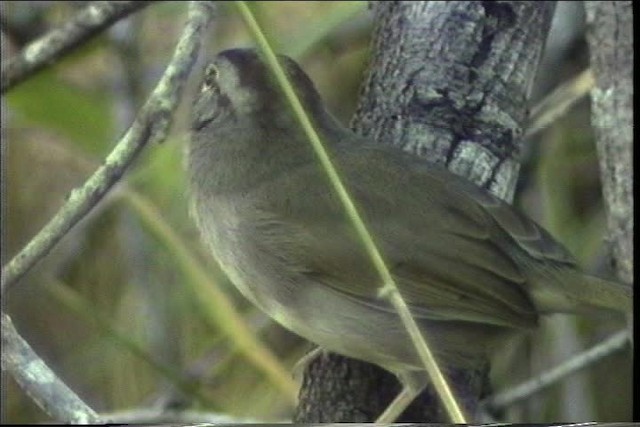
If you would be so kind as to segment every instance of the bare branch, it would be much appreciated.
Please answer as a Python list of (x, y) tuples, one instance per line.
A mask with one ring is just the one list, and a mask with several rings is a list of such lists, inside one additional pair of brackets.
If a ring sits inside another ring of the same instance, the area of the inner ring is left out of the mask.
[(16, 330), (9, 316), (2, 312), (1, 316), (2, 320), (2, 369), (10, 372), (16, 381), (35, 402), (39, 407), (56, 420), (69, 423), (78, 424), (97, 423), (101, 422), (99, 416), (53, 373), (49, 367), (45, 364)]
[(2, 291), (22, 277), (32, 266), (48, 253), (63, 236), (98, 203), (117, 181), (147, 143), (162, 141), (166, 136), (175, 109), (190, 71), (196, 59), (203, 33), (211, 17), (212, 5), (208, 2), (192, 2), (189, 11), (189, 20), (178, 43), (173, 57), (163, 76), (140, 112), (136, 120), (108, 156), (103, 164), (85, 183), (81, 188), (75, 189), (71, 192), (67, 201), (53, 218), (49, 222), (2, 270)]
[(629, 340), (629, 331), (623, 329), (606, 340), (550, 370), (539, 375), (535, 378), (527, 381), (511, 389), (493, 396), (482, 402), (484, 406), (494, 410), (505, 408), (530, 396), (574, 373), (585, 368), (606, 356), (620, 350), (626, 346)]
[[(192, 425), (198, 423), (205, 423), (212, 426), (221, 424), (230, 425), (235, 425), (248, 423), (255, 424), (264, 422), (265, 421), (244, 417), (238, 417), (217, 413), (190, 410), (182, 411), (159, 409), (153, 409), (142, 408), (101, 414), (102, 417), (114, 423), (133, 424), (149, 424), (154, 425), (163, 424)], [(286, 422), (284, 419), (279, 422)]]
[(150, 4), (152, 2), (130, 1), (96, 1), (90, 3), (73, 18), (60, 28), (55, 29), (30, 44), (17, 55), (8, 60), (2, 68), (1, 74), (0, 93), (4, 93), (11, 88), (29, 77), (46, 66), (51, 64), (87, 41), (114, 23), (132, 13)]
[(531, 110), (529, 121), (524, 135), (524, 139), (530, 138), (553, 123), (565, 114), (573, 106), (584, 97), (589, 94), (595, 83), (592, 70), (588, 68), (576, 76), (565, 82), (555, 89), (543, 99), (536, 104)]

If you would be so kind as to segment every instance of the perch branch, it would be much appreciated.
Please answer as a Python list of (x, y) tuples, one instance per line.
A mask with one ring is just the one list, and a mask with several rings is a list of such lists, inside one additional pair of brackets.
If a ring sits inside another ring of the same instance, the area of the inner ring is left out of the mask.
[(96, 1), (90, 3), (64, 25), (51, 31), (42, 37), (32, 42), (18, 54), (9, 59), (2, 67), (0, 82), (0, 93), (4, 93), (11, 88), (23, 81), (43, 68), (51, 64), (81, 45), (114, 23), (132, 13), (150, 4), (152, 2), (130, 1), (111, 2), (107, 1)]

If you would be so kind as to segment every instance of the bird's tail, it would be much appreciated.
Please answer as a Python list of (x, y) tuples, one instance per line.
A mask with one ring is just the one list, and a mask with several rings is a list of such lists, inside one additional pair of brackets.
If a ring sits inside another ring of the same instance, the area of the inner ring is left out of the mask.
[(587, 314), (602, 310), (613, 311), (625, 314), (631, 314), (633, 310), (633, 290), (631, 286), (587, 275), (575, 270), (563, 272), (556, 280), (541, 280), (532, 289), (532, 295), (535, 303), (540, 312), (553, 313), (570, 313)]
[(583, 275), (584, 282), (583, 286), (577, 289), (579, 301), (596, 309), (612, 310), (626, 314), (632, 313), (633, 309), (633, 287), (629, 285), (616, 282), (610, 281), (593, 276)]

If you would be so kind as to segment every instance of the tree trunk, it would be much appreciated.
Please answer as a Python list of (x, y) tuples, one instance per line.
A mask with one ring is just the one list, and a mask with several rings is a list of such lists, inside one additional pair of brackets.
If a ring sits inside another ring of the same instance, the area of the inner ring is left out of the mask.
[[(444, 164), (450, 169), (508, 201), (512, 200), (519, 167), (517, 158), (527, 112), (526, 104), (555, 8), (555, 2), (396, 2), (372, 2), (375, 21), (371, 66), (352, 125), (356, 132), (380, 143), (392, 144), (431, 161)], [(312, 361), (306, 370), (294, 422), (369, 422), (375, 420), (401, 389), (394, 376), (373, 365), (328, 353)], [(487, 369), (476, 372), (450, 372), (450, 380), (468, 415), (473, 416), (480, 398), (487, 390)], [(399, 421), (424, 422), (449, 422), (434, 392), (429, 386), (405, 412)]]
[(608, 222), (608, 236), (610, 236), (616, 268), (619, 278), (627, 283), (633, 283), (633, 80), (633, 14), (631, 1), (590, 1), (585, 3), (588, 27), (587, 38), (589, 45), (591, 67), (596, 80), (596, 87), (591, 91), (592, 111), (592, 122), (595, 129)]

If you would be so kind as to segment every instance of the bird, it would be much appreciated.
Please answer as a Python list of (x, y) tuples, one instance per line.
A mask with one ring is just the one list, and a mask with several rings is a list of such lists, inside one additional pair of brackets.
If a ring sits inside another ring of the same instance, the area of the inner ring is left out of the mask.
[[(281, 325), (327, 350), (376, 364), (397, 375), (406, 396), (415, 397), (427, 384), (424, 368), (399, 317), (388, 301), (378, 296), (381, 280), (295, 116), (260, 53), (251, 47), (223, 50), (204, 66), (199, 90), (192, 106), (187, 159), (191, 212), (203, 241), (236, 287), (249, 300)], [(492, 194), (444, 168), (387, 144), (357, 135), (331, 115), (310, 78), (293, 59), (281, 54), (277, 57), (363, 219), (413, 316), (441, 367), (472, 368), (485, 361), (508, 337), (537, 328), (540, 316), (557, 313), (630, 312), (632, 308), (632, 287), (583, 273), (570, 252), (534, 221)], [(403, 408), (388, 409), (379, 421), (393, 420)]]

